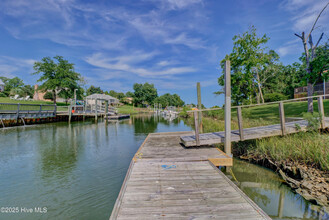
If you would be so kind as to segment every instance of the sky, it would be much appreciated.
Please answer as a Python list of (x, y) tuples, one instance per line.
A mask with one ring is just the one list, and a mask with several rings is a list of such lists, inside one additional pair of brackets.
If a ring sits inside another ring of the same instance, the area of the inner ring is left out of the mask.
[[(11, 78), (17, 76), (23, 79), (25, 83), (34, 85), (39, 77), (33, 74), (33, 63), (47, 56), (53, 57), (59, 55), (75, 64), (75, 68), (86, 80), (85, 88), (91, 85), (99, 86), (104, 90), (114, 90), (118, 92), (132, 91), (133, 83), (153, 83), (158, 90), (159, 95), (166, 93), (177, 93), (187, 103), (197, 103), (196, 83), (201, 82), (202, 102), (207, 107), (224, 104), (224, 97), (212, 94), (221, 89), (216, 80), (223, 73), (218, 63), (232, 51), (234, 35), (243, 33), (252, 25), (256, 26), (259, 37), (266, 33), (270, 39), (267, 46), (280, 54), (282, 64), (291, 64), (297, 61), (303, 51), (302, 42), (293, 33), (309, 32), (316, 17), (328, 0), (221, 0), (28, 0), (0, 0), (0, 75)], [(325, 33), (322, 43), (328, 41), (329, 31), (329, 7), (322, 15), (314, 32), (315, 42), (321, 33)]]

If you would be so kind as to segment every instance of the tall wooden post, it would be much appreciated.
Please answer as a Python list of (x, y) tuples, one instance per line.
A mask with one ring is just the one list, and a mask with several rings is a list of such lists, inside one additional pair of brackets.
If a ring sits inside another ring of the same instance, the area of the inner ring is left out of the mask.
[(107, 122), (108, 114), (108, 100), (106, 100), (105, 103), (105, 118)]
[(69, 119), (68, 120), (70, 124), (72, 116), (72, 111), (71, 104), (68, 108)]
[(97, 105), (98, 105), (97, 101), (99, 100), (95, 99), (95, 120), (97, 123), (98, 117), (98, 110)]
[(325, 127), (325, 119), (324, 110), (323, 99), (322, 97), (318, 97), (318, 108), (320, 119), (321, 128), (324, 129)]
[(17, 109), (16, 120), (17, 125), (18, 123), (19, 117), (20, 107), (20, 103), (18, 103), (17, 105)]
[(195, 134), (196, 146), (200, 146), (199, 133), (198, 117), (198, 112), (195, 111), (194, 114), (195, 130)]
[(280, 121), (282, 133), (283, 137), (284, 136), (286, 132), (285, 129), (285, 119), (284, 106), (283, 102), (279, 102), (279, 107)]
[(224, 148), (225, 152), (228, 156), (232, 157), (231, 150), (231, 73), (230, 62), (231, 61), (227, 60), (225, 62), (225, 137)]
[[(202, 109), (201, 94), (201, 89), (200, 82), (197, 82), (197, 93), (198, 109), (200, 110)], [(203, 133), (202, 118), (202, 112), (200, 111), (199, 110), (198, 115), (199, 129), (201, 133)]]
[(239, 129), (240, 139), (242, 142), (244, 139), (243, 126), (242, 111), (241, 106), (238, 106), (237, 110), (238, 122)]

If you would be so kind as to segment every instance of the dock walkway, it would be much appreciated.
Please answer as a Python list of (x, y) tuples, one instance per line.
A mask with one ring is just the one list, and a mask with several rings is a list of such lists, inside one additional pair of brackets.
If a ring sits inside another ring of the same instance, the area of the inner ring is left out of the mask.
[[(263, 126), (243, 129), (243, 135), (242, 137), (239, 130), (235, 130), (231, 131), (231, 142), (237, 142), (243, 140), (247, 140), (264, 138), (268, 137), (284, 135), (282, 133), (282, 128), (280, 124), (275, 125)], [(224, 143), (225, 139), (225, 131), (219, 132), (207, 133), (199, 134), (199, 145), (208, 145), (215, 144)], [(298, 120), (300, 121), (286, 122), (285, 125), (284, 133), (287, 134), (297, 133), (298, 132), (307, 130), (308, 122), (305, 120)], [(196, 138), (194, 134), (190, 135), (181, 135), (181, 143), (186, 147), (196, 146)], [(329, 119), (327, 116), (325, 119), (324, 128), (327, 128), (329, 125)]]
[(215, 166), (232, 164), (232, 158), (228, 157), (226, 154), (214, 147), (186, 148), (180, 144), (180, 135), (191, 135), (193, 132), (174, 132), (172, 133), (163, 133), (149, 134), (131, 162), (130, 166), (110, 218), (111, 220), (118, 219), (204, 219), (271, 219)]

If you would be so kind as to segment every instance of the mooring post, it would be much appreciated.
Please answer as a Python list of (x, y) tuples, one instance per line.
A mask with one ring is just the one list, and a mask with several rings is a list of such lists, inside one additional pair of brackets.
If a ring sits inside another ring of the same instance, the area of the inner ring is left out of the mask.
[(200, 146), (199, 132), (198, 117), (198, 112), (196, 111), (194, 111), (194, 115), (195, 129), (195, 134), (196, 146)]
[(97, 105), (98, 105), (97, 101), (99, 100), (95, 99), (95, 120), (97, 123), (98, 118)]
[[(197, 97), (198, 105), (198, 109), (201, 110), (202, 109), (201, 94), (201, 89), (200, 82), (197, 82)], [(200, 132), (203, 133), (202, 118), (202, 112), (200, 111), (198, 113), (198, 119)]]
[(285, 128), (285, 117), (284, 108), (284, 104), (281, 100), (281, 102), (279, 102), (279, 107), (280, 121), (282, 133), (283, 137), (286, 133)]
[(20, 107), (20, 103), (17, 104), (17, 109), (16, 122), (18, 124), (19, 117)]
[(326, 127), (325, 122), (324, 108), (323, 101), (323, 97), (319, 96), (321, 97), (318, 97), (318, 108), (320, 119), (320, 124), (322, 129), (324, 129)]
[(242, 141), (244, 140), (243, 127), (243, 121), (242, 114), (242, 110), (241, 106), (238, 106), (237, 110), (238, 122), (239, 129), (240, 139)]
[(108, 117), (108, 100), (106, 100), (105, 103), (105, 118), (107, 121)]
[(57, 105), (54, 105), (54, 116), (56, 116), (57, 112)]
[(71, 103), (69, 107), (68, 108), (69, 120), (68, 120), (70, 124), (72, 116), (72, 112)]
[(227, 60), (225, 62), (225, 139), (224, 146), (225, 152), (228, 156), (232, 157), (231, 150), (231, 73), (230, 62), (231, 61)]

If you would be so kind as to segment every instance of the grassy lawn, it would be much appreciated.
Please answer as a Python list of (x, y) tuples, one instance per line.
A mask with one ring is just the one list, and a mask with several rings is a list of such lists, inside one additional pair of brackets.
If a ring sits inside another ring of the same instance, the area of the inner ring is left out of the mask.
[(150, 112), (150, 110), (146, 108), (138, 108), (128, 105), (124, 105), (119, 107), (118, 108), (118, 112), (122, 114), (134, 114), (144, 112)]
[[(246, 128), (276, 124), (280, 123), (279, 112), (279, 105), (277, 104), (268, 105), (251, 107), (242, 108), (243, 123), (243, 127)], [(224, 110), (215, 110), (213, 111), (209, 111), (203, 112), (203, 122), (204, 132), (212, 132), (217, 131), (224, 130)], [(285, 118), (294, 117), (303, 117), (303, 113), (307, 112), (307, 102), (293, 102), (284, 104), (285, 114)], [(232, 129), (238, 129), (237, 110), (232, 108)], [(325, 100), (324, 103), (325, 115), (329, 118), (329, 100)], [(317, 101), (314, 101), (314, 112), (318, 112), (318, 105)], [(192, 123), (193, 119), (188, 119)]]

